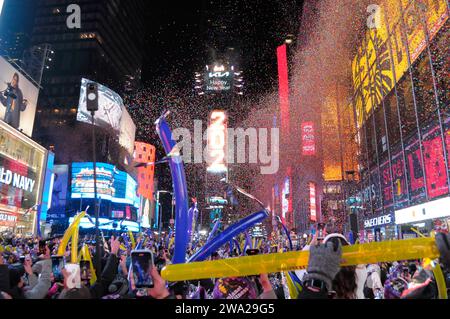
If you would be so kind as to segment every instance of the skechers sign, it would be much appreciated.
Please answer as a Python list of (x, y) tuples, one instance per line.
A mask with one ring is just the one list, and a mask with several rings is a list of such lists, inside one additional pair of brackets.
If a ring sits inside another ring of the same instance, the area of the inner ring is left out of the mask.
[(369, 219), (364, 221), (364, 227), (367, 228), (371, 228), (373, 227), (386, 225), (391, 223), (392, 221), (392, 217), (389, 213), (389, 215), (386, 215), (375, 218)]
[(0, 167), (0, 182), (1, 184), (10, 185), (12, 184), (12, 188), (13, 187), (24, 190), (24, 191), (32, 193), (35, 185), (35, 180), (11, 171), (12, 170), (5, 169), (4, 167)]

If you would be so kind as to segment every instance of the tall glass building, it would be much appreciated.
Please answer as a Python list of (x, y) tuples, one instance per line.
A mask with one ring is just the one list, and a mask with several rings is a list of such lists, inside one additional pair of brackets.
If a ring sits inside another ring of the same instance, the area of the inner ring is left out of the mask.
[(360, 240), (384, 240), (417, 236), (417, 231), (427, 233), (438, 227), (448, 227), (450, 212), (449, 186), (450, 138), (449, 72), (450, 68), (449, 45), (450, 41), (449, 22), (449, 3), (445, 0), (426, 1), (420, 0), (382, 0), (373, 17), (367, 21), (367, 29), (358, 46), (352, 64), (353, 92), (353, 106), (358, 146), (358, 164), (360, 179), (355, 196), (359, 203), (357, 210)]

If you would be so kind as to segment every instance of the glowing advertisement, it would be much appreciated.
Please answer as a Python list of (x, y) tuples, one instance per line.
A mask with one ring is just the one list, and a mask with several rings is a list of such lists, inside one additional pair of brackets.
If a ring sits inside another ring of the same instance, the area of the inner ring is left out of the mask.
[(316, 154), (315, 137), (314, 127), (314, 123), (312, 122), (303, 122), (301, 126), (302, 138), (302, 155), (305, 156), (312, 156)]
[(448, 194), (449, 188), (447, 182), (447, 174), (445, 165), (443, 144), (439, 128), (437, 127), (426, 134), (423, 135), (424, 160), (426, 175), (426, 182), (428, 195), (429, 199), (435, 198), (443, 195)]
[(208, 165), (207, 171), (211, 173), (224, 173), (227, 171), (226, 160), (226, 150), (227, 140), (226, 136), (227, 126), (226, 113), (223, 111), (213, 111), (210, 116), (210, 125), (207, 132), (208, 142)]
[(205, 73), (206, 91), (215, 93), (213, 92), (227, 91), (231, 90), (231, 86), (233, 81), (234, 71), (229, 70), (222, 65), (220, 66), (211, 66), (207, 68), (213, 71), (209, 71)]
[(405, 151), (407, 159), (407, 164), (409, 183), (411, 193), (411, 197), (412, 201), (419, 201), (425, 198), (425, 183), (423, 169), (423, 165), (420, 152), (420, 145), (417, 138), (412, 141), (405, 147)]
[(287, 47), (285, 43), (277, 48), (277, 61), (278, 67), (279, 89), (280, 117), (281, 119), (281, 127), (286, 134), (289, 134), (289, 80), (288, 72), (287, 51)]
[(392, 180), (390, 171), (390, 167), (388, 161), (380, 166), (381, 174), (381, 183), (383, 203), (385, 208), (387, 208), (393, 205), (393, 197)]
[[(131, 176), (125, 172), (117, 170), (114, 165), (102, 163), (97, 163), (97, 190), (98, 198), (110, 201), (114, 203), (119, 203), (133, 205), (139, 208), (139, 198), (137, 195), (137, 184)], [(93, 163), (89, 162), (87, 163), (72, 163), (72, 169), (71, 192), (71, 198), (75, 199), (80, 198), (94, 198)]]
[(67, 217), (65, 213), (67, 201), (67, 194), (69, 179), (69, 169), (68, 165), (55, 165), (53, 169), (54, 178), (53, 183), (51, 198), (50, 207), (47, 213), (47, 219), (58, 219)]
[(2, 57), (0, 57), (0, 120), (6, 123), (30, 137), (32, 136), (37, 102), (39, 93), (39, 89), (30, 81)]
[(33, 207), (38, 204), (41, 191), (41, 184), (45, 164), (46, 150), (34, 142), (1, 121), (0, 126), (0, 211), (9, 211), (26, 210)]
[[(95, 125), (108, 129), (112, 129), (119, 138), (119, 143), (131, 154), (134, 150), (134, 144), (136, 127), (126, 109), (121, 98), (117, 93), (102, 85), (97, 83), (98, 87), (98, 111), (95, 112), (95, 117), (94, 121)], [(81, 82), (79, 103), (78, 108), (77, 119), (78, 121), (91, 124), (92, 120), (91, 112), (87, 110), (87, 99), (86, 95), (87, 89), (87, 84), (92, 82), (96, 84), (96, 82), (83, 78)]]
[(314, 222), (318, 221), (317, 220), (317, 213), (316, 194), (316, 185), (314, 182), (310, 182), (308, 186), (309, 186), (309, 191), (310, 211), (310, 220)]
[[(422, 20), (426, 23), (429, 33), (430, 41), (434, 38), (440, 29), (448, 19), (448, 13), (446, 1), (419, 1), (401, 0), (397, 1), (383, 0), (378, 3), (381, 10), (380, 22), (377, 27), (368, 29), (352, 63), (353, 84), (356, 104), (357, 122), (360, 126), (364, 119), (364, 111), (367, 115), (373, 107), (380, 105), (381, 99), (389, 93), (408, 69), (408, 54), (412, 65), (426, 47), (426, 40)], [(406, 37), (409, 48), (408, 52), (404, 40), (403, 33)], [(369, 83), (369, 72), (375, 81)], [(402, 21), (402, 11), (405, 15)]]
[(282, 216), (285, 221), (286, 219), (286, 217), (291, 208), (290, 189), (291, 188), (290, 177), (286, 177), (283, 184), (282, 193)]
[(394, 193), (395, 205), (397, 208), (403, 206), (408, 200), (408, 190), (406, 186), (406, 174), (404, 169), (405, 165), (402, 154), (398, 153), (399, 154), (394, 155), (392, 159), (392, 167), (393, 177)]
[(395, 216), (396, 224), (402, 224), (413, 223), (426, 220), (439, 218), (446, 217), (450, 216), (450, 197), (444, 198), (428, 202), (424, 204), (414, 206), (399, 210), (395, 211)]

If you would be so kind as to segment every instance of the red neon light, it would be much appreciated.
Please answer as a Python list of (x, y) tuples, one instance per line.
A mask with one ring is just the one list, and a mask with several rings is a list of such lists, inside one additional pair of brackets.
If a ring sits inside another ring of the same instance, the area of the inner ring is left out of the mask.
[(316, 194), (316, 187), (315, 183), (311, 182), (309, 184), (309, 189), (310, 197), (309, 195), (310, 201), (310, 220), (315, 222), (316, 220), (317, 222), (317, 213)]
[(286, 134), (289, 134), (289, 84), (288, 75), (287, 52), (287, 48), (285, 43), (277, 48), (278, 75), (279, 79), (279, 89), (280, 111), (281, 123), (280, 127), (283, 129)]

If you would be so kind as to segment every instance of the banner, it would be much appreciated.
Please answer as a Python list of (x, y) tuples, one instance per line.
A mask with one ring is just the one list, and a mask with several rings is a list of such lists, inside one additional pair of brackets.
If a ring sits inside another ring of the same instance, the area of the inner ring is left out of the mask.
[(16, 129), (31, 137), (33, 130), (37, 102), (39, 93), (39, 89), (15, 68), (2, 57), (0, 57), (0, 119)]
[(408, 190), (406, 186), (406, 173), (404, 169), (404, 162), (403, 158), (402, 153), (397, 153), (399, 154), (394, 155), (392, 159), (393, 183), (394, 187), (394, 191), (395, 207), (398, 208), (402, 207), (408, 200)]
[[(368, 115), (372, 108), (379, 105), (383, 97), (387, 95), (408, 69), (408, 53), (410, 57), (411, 64), (413, 64), (426, 47), (426, 40), (422, 19), (426, 24), (429, 32), (430, 42), (448, 19), (447, 0), (382, 0), (380, 4), (381, 22), (377, 28), (367, 29), (366, 35), (353, 60), (352, 64), (353, 84), (357, 117), (357, 121), (360, 126), (364, 120), (364, 112)], [(406, 36), (409, 52), (407, 52), (404, 35)], [(402, 21), (402, 10), (405, 14)], [(371, 75), (372, 81), (368, 80)], [(395, 69), (395, 79), (393, 73)]]
[(448, 193), (449, 189), (447, 182), (447, 174), (445, 165), (443, 144), (440, 133), (439, 126), (431, 130), (426, 134), (423, 135), (424, 160), (425, 164), (426, 178), (428, 196), (430, 200)]

